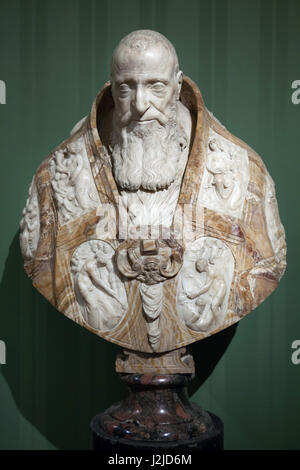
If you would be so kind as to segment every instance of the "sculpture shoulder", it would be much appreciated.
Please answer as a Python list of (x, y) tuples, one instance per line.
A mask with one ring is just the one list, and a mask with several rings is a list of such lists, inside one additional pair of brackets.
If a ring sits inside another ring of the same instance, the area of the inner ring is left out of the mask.
[(272, 181), (273, 186), (274, 183), (262, 158), (251, 146), (229, 131), (210, 111), (206, 110), (207, 133), (206, 156), (209, 171), (213, 173), (215, 168), (219, 168), (221, 165), (222, 169), (239, 181), (244, 181), (244, 195), (246, 199), (252, 198), (257, 201), (263, 201), (268, 187), (267, 181)]
[(87, 122), (88, 116), (84, 116), (80, 121), (78, 121), (72, 129), (70, 133), (70, 137), (71, 136), (75, 135), (78, 131), (82, 130), (83, 127), (86, 126)]
[(240, 138), (236, 136), (227, 129), (213, 114), (213, 113), (206, 108), (206, 117), (210, 130), (215, 132), (219, 136), (225, 140), (229, 141), (233, 144), (243, 149), (247, 152), (249, 160), (258, 167), (259, 171), (263, 173), (263, 174), (267, 173), (267, 169), (265, 165), (262, 157), (248, 144)]
[(38, 192), (41, 194), (44, 187), (47, 186), (47, 196), (53, 199), (55, 210), (59, 222), (61, 226), (71, 223), (75, 223), (76, 220), (84, 215), (96, 210), (99, 205), (100, 201), (92, 172), (91, 163), (93, 156), (90, 151), (90, 136), (88, 127), (85, 120), (71, 136), (57, 147), (42, 164), (38, 170), (36, 177), (41, 190)]
[(86, 133), (88, 132), (87, 127), (87, 117), (82, 118), (72, 129), (69, 136), (52, 150), (48, 156), (43, 160), (37, 169), (35, 175), (36, 185), (50, 178), (50, 168), (51, 162), (59, 153), (66, 152), (68, 148), (72, 148), (76, 149), (80, 152), (85, 146), (84, 142)]
[[(285, 233), (279, 214), (274, 182), (261, 158), (256, 151), (243, 141), (232, 134), (207, 110), (205, 117), (204, 127), (206, 127), (205, 135), (204, 172), (199, 194), (199, 200), (200, 204), (216, 214), (220, 214), (226, 220), (230, 220), (230, 227), (233, 222), (238, 226), (246, 243), (253, 246), (258, 264), (264, 262), (267, 258), (269, 263), (274, 264), (274, 275), (277, 279), (281, 277), (285, 268), (285, 256), (286, 252)], [(259, 266), (259, 273), (266, 267)]]

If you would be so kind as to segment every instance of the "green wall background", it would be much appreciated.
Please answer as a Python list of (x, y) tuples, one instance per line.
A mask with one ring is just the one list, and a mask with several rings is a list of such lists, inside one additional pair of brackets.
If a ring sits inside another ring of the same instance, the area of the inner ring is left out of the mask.
[(300, 449), (300, 367), (291, 363), (292, 342), (300, 338), (298, 254), (299, 205), (299, 127), (300, 107), (291, 102), (291, 83), (300, 77), (300, 0), (73, 0), (0, 0), (0, 79), (5, 81), (7, 89), (6, 104), (0, 105), (1, 211), (0, 255), (1, 285), (0, 339), (6, 342), (6, 364), (0, 366), (0, 449), (85, 449), (91, 446), (89, 422), (93, 415), (120, 399), (127, 392), (114, 372), (114, 360), (118, 348), (93, 335), (54, 310), (32, 287), (23, 270), (18, 241), (18, 225), (27, 196), (28, 186), (38, 165), (56, 145), (65, 139), (73, 125), (89, 112), (93, 98), (108, 78), (111, 53), (118, 41), (130, 31), (142, 28), (156, 29), (166, 35), (177, 49), (182, 70), (198, 84), (208, 107), (230, 131), (244, 140), (262, 156), (276, 184), (281, 219), (286, 229), (288, 248), (288, 269), (277, 290), (254, 312), (241, 321), (226, 352), (212, 371), (216, 361), (216, 351), (235, 331), (227, 331), (221, 337), (193, 347), (200, 373), (213, 372), (199, 389), (199, 381), (192, 386), (193, 400), (221, 417), (225, 424), (225, 449)]

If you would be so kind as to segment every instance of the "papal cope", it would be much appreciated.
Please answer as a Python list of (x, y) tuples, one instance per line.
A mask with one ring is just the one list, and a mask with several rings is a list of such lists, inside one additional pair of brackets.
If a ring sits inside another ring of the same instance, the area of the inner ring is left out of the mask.
[(97, 334), (128, 349), (150, 353), (174, 350), (212, 334), (238, 321), (264, 300), (275, 288), (284, 272), (286, 250), (284, 230), (279, 217), (273, 181), (259, 155), (245, 143), (230, 133), (206, 108), (198, 87), (180, 71), (174, 46), (163, 36), (153, 31), (142, 30), (133, 32), (120, 41), (113, 54), (111, 66), (111, 79), (95, 98), (90, 114), (75, 126), (69, 138), (59, 145), (41, 164), (32, 181), (21, 224), (20, 240), (26, 270), (36, 288), (63, 314)]

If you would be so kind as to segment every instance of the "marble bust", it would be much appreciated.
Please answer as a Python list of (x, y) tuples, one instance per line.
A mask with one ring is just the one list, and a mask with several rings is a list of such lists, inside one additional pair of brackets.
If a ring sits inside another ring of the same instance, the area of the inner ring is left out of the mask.
[(245, 143), (230, 133), (206, 108), (198, 87), (180, 71), (176, 52), (172, 44), (161, 34), (150, 30), (139, 30), (123, 38), (114, 51), (111, 64), (111, 79), (97, 95), (88, 116), (75, 125), (68, 139), (62, 143), (42, 162), (33, 178), (20, 226), (20, 242), (26, 270), (34, 285), (61, 313), (96, 334), (121, 346), (124, 350), (117, 361), (117, 370), (121, 372), (147, 372), (184, 373), (193, 371), (192, 359), (185, 353), (185, 346), (215, 333), (237, 322), (254, 309), (275, 289), (286, 268), (285, 233), (279, 217), (273, 181), (259, 155)]

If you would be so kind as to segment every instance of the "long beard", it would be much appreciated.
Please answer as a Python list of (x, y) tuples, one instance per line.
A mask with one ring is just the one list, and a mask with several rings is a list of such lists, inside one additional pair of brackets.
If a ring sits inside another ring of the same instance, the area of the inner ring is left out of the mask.
[(168, 188), (175, 179), (179, 160), (181, 153), (181, 147), (179, 141), (179, 136), (176, 119), (172, 119), (166, 126), (162, 126), (156, 121), (144, 127), (132, 123), (128, 126), (121, 129), (115, 124), (111, 139), (111, 152), (114, 176), (119, 188), (134, 191), (140, 189), (151, 191), (156, 191), (161, 189)]

